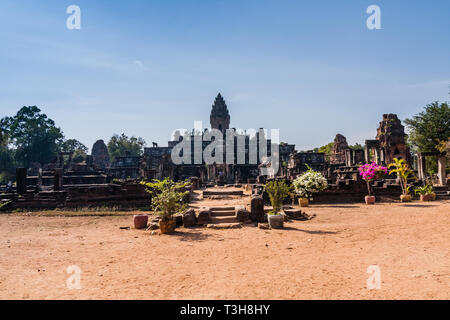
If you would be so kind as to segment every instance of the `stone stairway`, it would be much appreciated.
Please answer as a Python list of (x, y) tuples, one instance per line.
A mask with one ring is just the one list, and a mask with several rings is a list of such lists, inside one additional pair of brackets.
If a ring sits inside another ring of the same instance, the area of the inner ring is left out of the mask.
[(203, 198), (217, 197), (236, 196), (243, 196), (243, 190), (228, 190), (224, 189), (226, 190), (206, 190), (202, 192), (203, 196)]
[(436, 194), (436, 199), (439, 200), (450, 200), (450, 194), (447, 186), (435, 186), (434, 185), (433, 190)]
[(227, 224), (238, 223), (238, 221), (235, 216), (235, 207), (225, 206), (218, 206), (216, 207), (212, 207), (210, 208), (211, 214), (211, 224), (221, 224), (225, 223)]

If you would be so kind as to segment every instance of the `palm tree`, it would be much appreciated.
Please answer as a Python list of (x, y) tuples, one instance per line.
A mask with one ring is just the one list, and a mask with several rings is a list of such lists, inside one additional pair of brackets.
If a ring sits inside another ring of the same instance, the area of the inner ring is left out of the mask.
[(410, 170), (408, 165), (404, 159), (400, 159), (394, 158), (394, 163), (388, 164), (388, 168), (394, 167), (395, 169), (390, 170), (388, 174), (396, 173), (398, 178), (399, 178), (402, 190), (403, 195), (408, 195), (410, 186), (407, 185), (407, 180), (410, 175), (414, 173)]

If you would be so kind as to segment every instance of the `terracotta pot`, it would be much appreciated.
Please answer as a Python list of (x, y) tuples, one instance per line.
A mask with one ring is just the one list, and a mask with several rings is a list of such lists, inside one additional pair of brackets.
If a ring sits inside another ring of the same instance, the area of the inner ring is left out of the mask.
[(134, 215), (133, 219), (134, 221), (134, 225), (136, 229), (145, 229), (147, 226), (148, 220), (148, 216), (146, 215)]
[(423, 201), (434, 201), (435, 195), (431, 194), (426, 194), (424, 195), (420, 195), (420, 200)]
[(365, 202), (367, 205), (371, 205), (375, 204), (376, 199), (375, 196), (365, 196)]
[(309, 199), (305, 198), (299, 198), (298, 200), (300, 208), (301, 207), (308, 207), (309, 205)]
[(436, 199), (436, 193), (432, 192), (434, 193), (431, 193), (432, 197), (432, 201), (435, 201)]
[(268, 215), (268, 223), (270, 228), (277, 229), (282, 229), (284, 226), (284, 216), (282, 215), (276, 214), (278, 215)]
[(176, 221), (174, 220), (160, 220), (160, 230), (162, 234), (169, 234), (174, 232), (176, 227)]
[(401, 202), (411, 202), (412, 198), (411, 195), (407, 194), (409, 195), (401, 195), (400, 198)]

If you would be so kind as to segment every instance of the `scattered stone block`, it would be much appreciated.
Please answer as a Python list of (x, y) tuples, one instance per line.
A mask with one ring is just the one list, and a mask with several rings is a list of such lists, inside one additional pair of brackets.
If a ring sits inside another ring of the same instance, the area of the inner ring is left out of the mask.
[(197, 224), (195, 210), (193, 209), (188, 209), (187, 211), (183, 213), (182, 218), (183, 223), (184, 227), (191, 227)]
[(211, 212), (209, 207), (201, 207), (196, 214), (197, 222), (199, 225), (208, 224), (211, 220)]
[(177, 228), (183, 226), (183, 215), (181, 214), (175, 214), (173, 217), (174, 221), (175, 219), (176, 226)]
[(250, 215), (247, 209), (243, 206), (236, 206), (235, 209), (235, 215), (236, 219), (240, 222), (244, 222), (248, 220)]
[(270, 229), (269, 224), (267, 223), (258, 223), (258, 228), (261, 229)]
[(159, 223), (151, 222), (153, 223), (150, 223), (147, 229), (148, 230), (155, 230), (159, 229)]
[(219, 224), (209, 224), (208, 223), (207, 228), (216, 229), (233, 229), (242, 228), (242, 225), (239, 223), (221, 223)]
[(289, 220), (288, 214), (287, 216), (284, 212), (280, 212), (280, 215), (282, 215), (284, 220), (284, 222), (288, 222)]
[(266, 220), (266, 216), (264, 210), (264, 201), (262, 197), (260, 196), (253, 196), (251, 200), (251, 202), (250, 219), (257, 222), (263, 222)]
[(285, 209), (284, 212), (290, 219), (294, 220), (303, 221), (310, 220), (316, 216), (315, 214), (311, 215), (309, 215), (299, 209)]

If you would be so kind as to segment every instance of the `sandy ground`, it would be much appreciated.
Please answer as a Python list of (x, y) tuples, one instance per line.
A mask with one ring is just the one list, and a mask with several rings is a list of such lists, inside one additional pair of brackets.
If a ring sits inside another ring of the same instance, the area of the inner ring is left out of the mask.
[[(288, 223), (285, 230), (263, 230), (249, 226), (241, 229), (215, 230), (201, 228), (181, 229), (174, 235), (151, 235), (151, 231), (121, 230), (120, 226), (131, 226), (131, 216), (77, 217), (61, 217), (27, 216), (22, 214), (0, 215), (0, 299), (7, 299), (414, 299), (450, 299), (450, 201), (429, 203), (358, 205), (317, 205), (307, 209), (308, 214), (318, 214), (314, 220)], [(67, 289), (66, 282), (69, 277), (67, 269), (71, 264), (81, 268), (81, 289)], [(378, 265), (381, 278), (381, 289), (368, 290), (366, 284), (369, 275), (366, 269), (371, 265)]]

